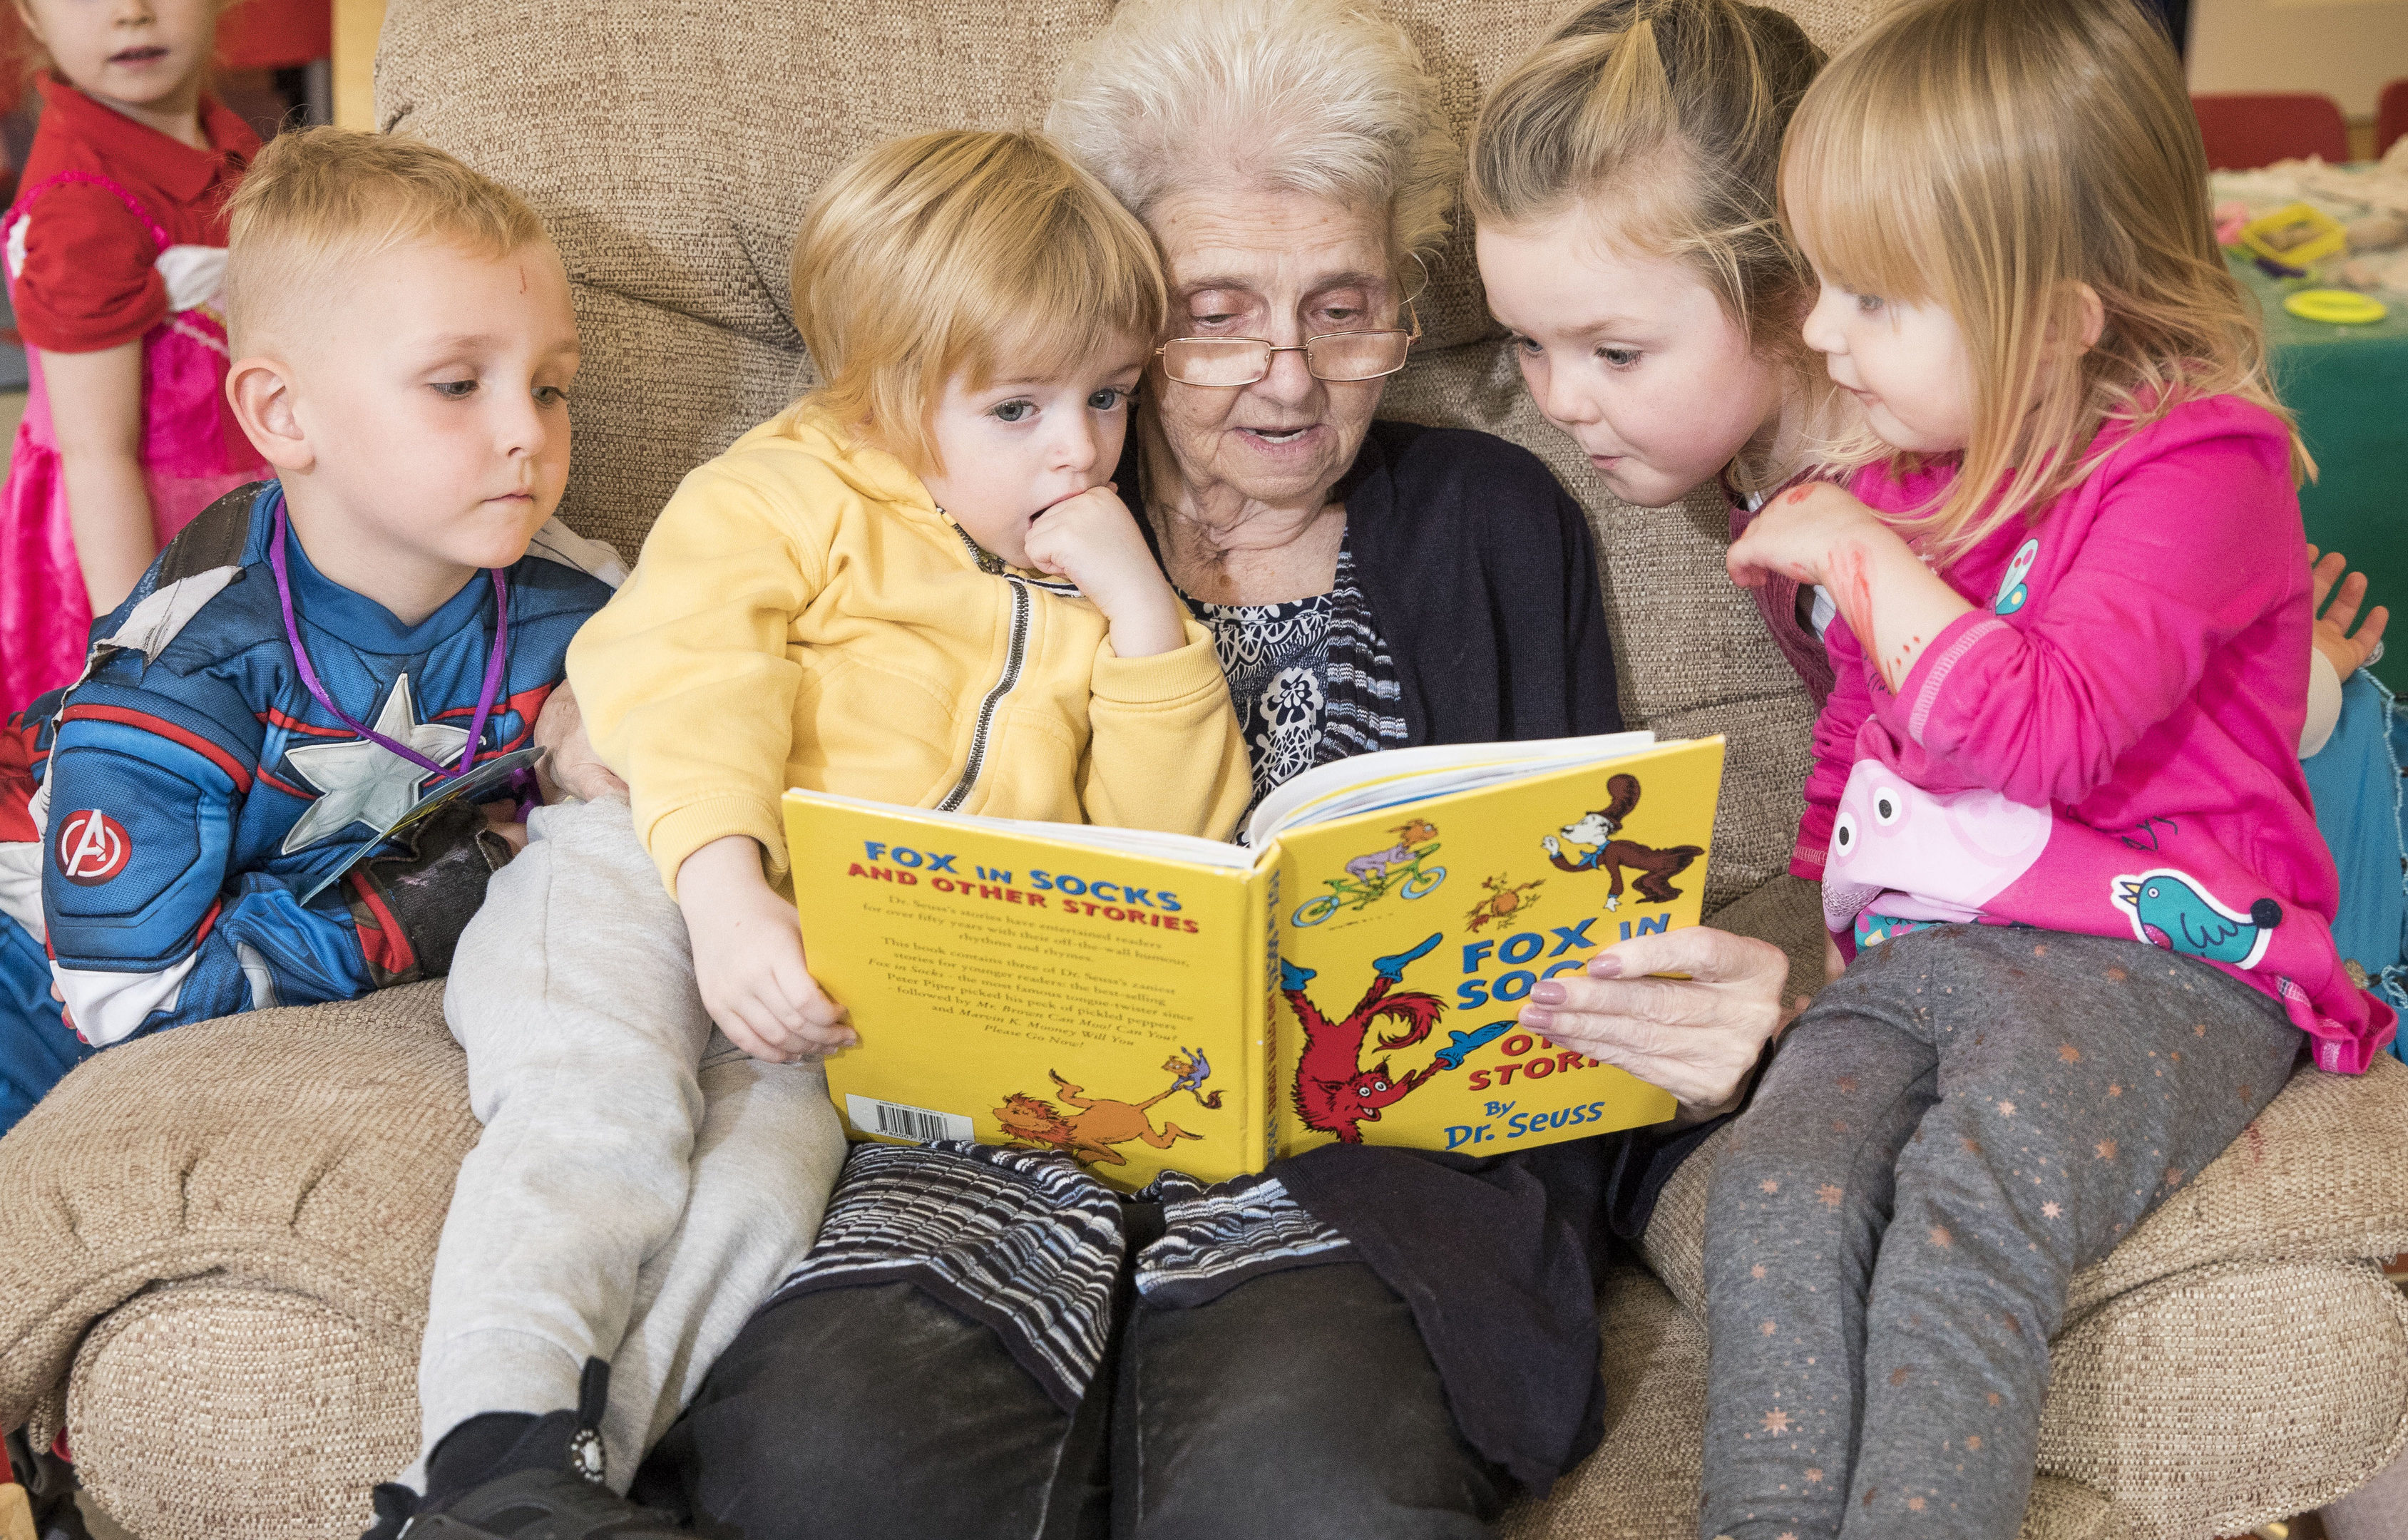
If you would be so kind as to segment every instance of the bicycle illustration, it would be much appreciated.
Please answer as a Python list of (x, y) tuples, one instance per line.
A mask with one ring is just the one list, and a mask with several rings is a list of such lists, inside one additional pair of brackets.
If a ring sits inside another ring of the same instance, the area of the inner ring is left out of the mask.
[(1362, 910), (1394, 889), (1409, 901), (1426, 896), (1444, 882), (1448, 869), (1428, 862), (1440, 848), (1435, 838), (1439, 829), (1426, 820), (1417, 819), (1389, 831), (1398, 837), (1394, 847), (1354, 858), (1346, 863), (1346, 876), (1324, 879), (1331, 891), (1302, 903), (1294, 913), (1293, 923), (1301, 927), (1321, 924), (1344, 909)]

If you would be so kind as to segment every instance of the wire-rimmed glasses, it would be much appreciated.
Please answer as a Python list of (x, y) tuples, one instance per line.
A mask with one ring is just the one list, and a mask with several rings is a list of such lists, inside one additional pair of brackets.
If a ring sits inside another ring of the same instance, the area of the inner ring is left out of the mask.
[(1391, 376), (1405, 367), (1411, 344), (1422, 335), (1415, 308), (1410, 300), (1404, 305), (1409, 327), (1340, 332), (1316, 335), (1297, 345), (1279, 346), (1263, 339), (1233, 337), (1184, 337), (1170, 339), (1155, 350), (1168, 378), (1182, 384), (1211, 388), (1235, 388), (1250, 385), (1267, 378), (1274, 354), (1289, 351), (1303, 352), (1308, 371), (1324, 381), (1361, 381)]

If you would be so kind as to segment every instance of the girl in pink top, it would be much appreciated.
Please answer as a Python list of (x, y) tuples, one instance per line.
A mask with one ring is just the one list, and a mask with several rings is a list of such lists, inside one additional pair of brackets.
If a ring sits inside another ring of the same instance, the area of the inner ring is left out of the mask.
[[(1784, 214), (1823, 284), (1804, 331), (1888, 452), (1840, 485), (1804, 484), (1779, 496), (1731, 548), (1729, 569), (1747, 587), (1776, 574), (1825, 587), (1842, 612), (1826, 637), (1835, 669), (1793, 871), (1818, 881), (1839, 953), (1924, 925), (1980, 920), (2130, 937), (2210, 962), (2280, 999), (2327, 1070), (2358, 1074), (2392, 1034), (2391, 1013), (2345, 977), (2328, 933), (2336, 883), (2296, 759), (2313, 620), (2296, 481), (2306, 456), (2265, 378), (2263, 339), (2191, 204), (2202, 193), (2189, 168), (2120, 122), (2107, 144), (2000, 162), (1984, 177), (1940, 121), (1922, 126), (1940, 172), (1823, 114), (1793, 129), (1784, 168)], [(2035, 96), (2071, 91), (2055, 80), (2021, 83)]]
[(1707, 1232), (1711, 1358), (1703, 1534), (1750, 1540), (1907, 1534), (2013, 1539), (2031, 1480), (2048, 1354), (2071, 1279), (2231, 1140), (2289, 1076), (2304, 1034), (2321, 1068), (2356, 1074), (2392, 1035), (2392, 1014), (2345, 975), (2329, 932), (2337, 883), (2298, 762), (2311, 641), (2310, 573), (2294, 484), (2306, 460), (2266, 379), (2261, 335), (2209, 231), (2204, 161), (2175, 55), (2140, 7), (2088, 0), (1914, 0), (1834, 59), (1799, 104), (1784, 150), (1783, 216), (1821, 285), (1803, 332), (1879, 440), (1840, 450), (1856, 474), (1780, 492), (1731, 547), (1729, 570), (1745, 586), (1777, 576), (1827, 589), (1840, 611), (1826, 635), (1834, 670), (1793, 870), (1821, 881), (1837, 977), (1792, 1028), (1716, 1171)]
[(0, 717), (78, 677), (91, 619), (116, 607), (166, 541), (219, 494), (270, 472), (235, 421), (223, 394), (229, 362), (218, 295), (226, 246), (224, 203), (260, 143), (247, 123), (202, 93), (222, 0), (149, 0), (130, 5), (72, 0), (20, 0), (18, 14), (51, 66), (37, 81), (44, 107), (15, 205), (0, 220), (0, 258), (31, 365), (30, 397), (13, 450), (0, 521)]

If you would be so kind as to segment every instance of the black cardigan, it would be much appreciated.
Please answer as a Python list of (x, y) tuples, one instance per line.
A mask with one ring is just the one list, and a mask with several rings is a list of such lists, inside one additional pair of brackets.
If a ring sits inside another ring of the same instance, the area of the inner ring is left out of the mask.
[[(1347, 506), (1347, 543), (1376, 628), (1397, 667), (1409, 744), (1452, 744), (1549, 738), (1622, 730), (1592, 534), (1582, 509), (1535, 454), (1486, 433), (1375, 420), (1354, 463), (1331, 493)], [(1142, 486), (1138, 435), (1132, 433), (1115, 478), (1124, 489)], [(1140, 518), (1151, 544), (1152, 520)]]
[[(1604, 1390), (1597, 1365), (1596, 1274), (1616, 1248), (1641, 1233), (1664, 1182), (1714, 1125), (1627, 1131), (1487, 1159), (1340, 1143), (1270, 1167), (1307, 1209), (1353, 1241), (1356, 1255), (1411, 1306), (1466, 1441), (1526, 1488), (1540, 1492), (1599, 1443)], [(1534, 454), (1485, 433), (1382, 421), (1372, 423), (1356, 461), (1331, 494), (1347, 506), (1347, 543), (1377, 628), (1397, 667), (1412, 745), (1539, 739), (1622, 730), (1593, 539), (1584, 512)], [(1135, 435), (1115, 477), (1121, 488), (1142, 489)]]

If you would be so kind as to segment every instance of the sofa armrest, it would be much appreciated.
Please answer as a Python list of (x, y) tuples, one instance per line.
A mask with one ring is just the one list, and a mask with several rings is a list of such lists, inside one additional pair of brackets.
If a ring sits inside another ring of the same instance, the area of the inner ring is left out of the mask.
[(420, 1431), (415, 1389), (419, 1332), (364, 1321), (305, 1294), (201, 1279), (163, 1286), (134, 1298), (101, 1319), (77, 1352), (66, 1390), (67, 1428), (79, 1478), (99, 1505), (129, 1532), (150, 1540), (356, 1540), (370, 1511), (369, 1488), (398, 1471), (417, 1453)]
[(443, 1025), (439, 979), (333, 1005), (271, 1010), (186, 1026), (108, 1050), (77, 1069), (0, 1142), (0, 1425), (13, 1426), (56, 1391), (89, 1329), (145, 1290), (203, 1279), (302, 1296), (365, 1326), (415, 1337), (422, 1331), (433, 1257), (459, 1163), (479, 1132), (466, 1105), (465, 1061)]
[(2304, 1067), (2220, 1157), (2171, 1196), (2103, 1261), (2074, 1276), (2069, 1296), (2069, 1319), (2155, 1280), (2212, 1263), (2265, 1261), (2341, 1261), (2389, 1258), (2408, 1248), (2408, 1066), (2383, 1054), (2364, 1076), (2337, 1076)]

